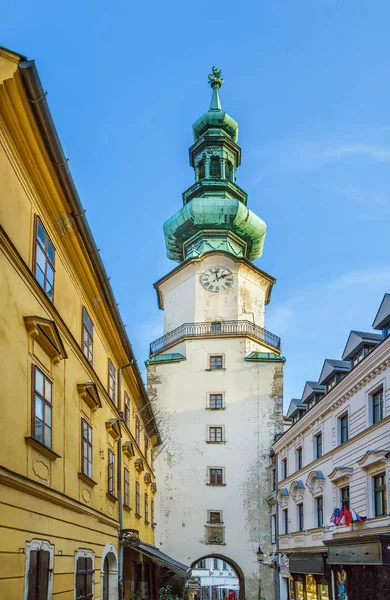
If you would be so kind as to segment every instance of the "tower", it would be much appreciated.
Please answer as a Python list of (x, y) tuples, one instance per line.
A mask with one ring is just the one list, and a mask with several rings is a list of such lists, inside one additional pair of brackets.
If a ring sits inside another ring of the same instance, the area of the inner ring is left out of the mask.
[(193, 124), (194, 143), (190, 149), (190, 163), (195, 172), (195, 183), (183, 193), (183, 207), (164, 224), (167, 255), (179, 265), (155, 283), (159, 308), (164, 310), (164, 335), (151, 343), (148, 362), (148, 390), (161, 419), (163, 445), (155, 465), (159, 491), (156, 509), (156, 540), (161, 549), (184, 563), (193, 565), (205, 557), (217, 557), (230, 563), (240, 577), (241, 599), (273, 599), (271, 568), (259, 567), (256, 555), (259, 545), (265, 551), (270, 544), (270, 518), (266, 498), (271, 494), (267, 467), (269, 451), (275, 434), (282, 430), (283, 359), (280, 354), (280, 338), (264, 329), (264, 308), (269, 302), (274, 279), (251, 262), (262, 255), (267, 224), (247, 208), (247, 195), (236, 183), (236, 173), (241, 161), (237, 122), (222, 109), (219, 90), (223, 82), (220, 71), (214, 67), (209, 79), (212, 90), (210, 109)]

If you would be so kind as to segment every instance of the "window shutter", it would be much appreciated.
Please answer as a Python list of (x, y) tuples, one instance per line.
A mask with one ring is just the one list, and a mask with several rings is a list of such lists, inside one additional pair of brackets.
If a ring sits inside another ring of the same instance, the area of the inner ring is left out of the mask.
[(38, 589), (37, 600), (47, 600), (48, 593), (49, 575), (49, 567), (50, 553), (47, 551), (40, 551), (38, 559)]
[(30, 551), (30, 556), (29, 554), (30, 559), (28, 577), (28, 593), (27, 600), (38, 600), (37, 590), (38, 568), (38, 552), (38, 550)]
[(87, 573), (86, 578), (86, 597), (88, 600), (93, 598), (93, 577), (92, 564), (92, 560), (89, 556), (87, 559), (86, 557), (86, 569)]
[(85, 559), (81, 556), (77, 561), (76, 585), (76, 600), (80, 600), (85, 598), (85, 592), (86, 592), (84, 584), (85, 584), (85, 575), (84, 577), (85, 569)]

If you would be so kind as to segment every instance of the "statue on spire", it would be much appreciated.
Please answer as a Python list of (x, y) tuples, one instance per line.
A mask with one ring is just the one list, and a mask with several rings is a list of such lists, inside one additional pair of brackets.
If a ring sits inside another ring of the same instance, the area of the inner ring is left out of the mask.
[(217, 87), (219, 88), (224, 83), (224, 79), (221, 78), (221, 75), (222, 71), (216, 67), (214, 65), (212, 68), (212, 74), (208, 74), (208, 79), (211, 86), (212, 88)]

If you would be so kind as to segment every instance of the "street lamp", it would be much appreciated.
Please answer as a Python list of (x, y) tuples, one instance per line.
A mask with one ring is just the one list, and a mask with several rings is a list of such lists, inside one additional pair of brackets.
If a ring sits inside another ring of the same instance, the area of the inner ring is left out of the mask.
[(256, 554), (257, 558), (257, 559), (260, 564), (263, 564), (264, 562), (264, 555), (265, 557), (263, 550), (262, 552), (260, 545)]

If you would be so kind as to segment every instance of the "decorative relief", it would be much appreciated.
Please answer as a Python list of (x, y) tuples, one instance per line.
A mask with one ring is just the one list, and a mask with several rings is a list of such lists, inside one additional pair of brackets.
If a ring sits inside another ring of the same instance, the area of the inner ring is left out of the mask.
[(87, 488), (83, 488), (82, 492), (82, 496), (83, 500), (87, 503), (90, 503), (91, 497), (90, 489), (89, 491)]
[(312, 495), (314, 496), (322, 494), (324, 488), (325, 478), (322, 471), (311, 471), (308, 476), (307, 480), (306, 485), (309, 489)]
[(301, 503), (303, 500), (305, 492), (305, 487), (302, 481), (301, 480), (297, 480), (292, 483), (290, 489), (290, 494), (293, 499), (295, 503)]
[(40, 459), (41, 458), (34, 457), (32, 465), (32, 469), (35, 475), (40, 479), (48, 483), (50, 482), (50, 470), (47, 464)]
[(114, 512), (114, 509), (111, 503), (110, 505), (109, 503), (107, 511), (110, 516), (113, 516)]
[(289, 499), (289, 493), (287, 489), (288, 488), (281, 488), (278, 492), (277, 496), (277, 500), (282, 509), (286, 508), (288, 507)]

